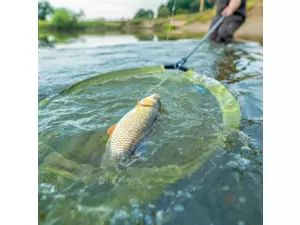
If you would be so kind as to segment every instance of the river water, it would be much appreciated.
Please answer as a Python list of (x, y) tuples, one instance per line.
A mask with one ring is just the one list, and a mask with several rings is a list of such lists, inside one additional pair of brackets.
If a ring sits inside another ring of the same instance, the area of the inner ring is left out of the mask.
[[(213, 46), (207, 43), (203, 44), (186, 65), (198, 73), (218, 80), (231, 92), (240, 105), (242, 117), (240, 129), (232, 133), (223, 145), (217, 145), (222, 129), (222, 113), (216, 100), (209, 90), (202, 86), (194, 84), (175, 74), (168, 77), (160, 87), (155, 86), (167, 77), (163, 74), (121, 79), (94, 86), (87, 86), (84, 90), (64, 95), (57, 95), (61, 90), (77, 82), (108, 72), (139, 67), (157, 66), (178, 61), (196, 46), (198, 40), (188, 39), (161, 41), (154, 37), (149, 40), (141, 40), (134, 36), (126, 35), (108, 35), (104, 36), (81, 36), (64, 43), (41, 44), (39, 48), (39, 104), (48, 103), (39, 109), (39, 224), (145, 224), (232, 225), (262, 225), (263, 157), (263, 139), (262, 135), (263, 125), (262, 91), (263, 81), (262, 45), (255, 42), (240, 42), (226, 46)], [(137, 151), (141, 156), (141, 160), (133, 165), (126, 171), (117, 171), (104, 172), (100, 168), (106, 140), (105, 132), (108, 127), (114, 124), (136, 104), (136, 100), (145, 97), (145, 93), (152, 88), (160, 94), (167, 113), (160, 115), (153, 128), (153, 132), (147, 137)], [(191, 169), (191, 164), (199, 155), (203, 156), (197, 169)], [(213, 154), (205, 156), (214, 149)]]

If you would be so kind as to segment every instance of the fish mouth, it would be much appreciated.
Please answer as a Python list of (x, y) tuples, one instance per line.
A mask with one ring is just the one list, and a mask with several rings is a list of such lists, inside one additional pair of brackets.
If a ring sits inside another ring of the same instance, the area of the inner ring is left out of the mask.
[(159, 101), (160, 98), (158, 94), (156, 93), (154, 93), (153, 96), (154, 99)]
[(157, 100), (159, 107), (162, 107), (162, 103), (160, 99)]
[(161, 100), (159, 94), (155, 92), (152, 96), (152, 98), (156, 101), (156, 105), (159, 110), (162, 106)]

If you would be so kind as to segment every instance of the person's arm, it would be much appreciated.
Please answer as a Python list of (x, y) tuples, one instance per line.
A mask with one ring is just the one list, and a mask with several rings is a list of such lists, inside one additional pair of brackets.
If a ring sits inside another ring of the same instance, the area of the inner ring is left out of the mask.
[(225, 16), (229, 16), (233, 14), (240, 6), (242, 1), (240, 0), (230, 0), (230, 2), (226, 8), (222, 11), (222, 15)]

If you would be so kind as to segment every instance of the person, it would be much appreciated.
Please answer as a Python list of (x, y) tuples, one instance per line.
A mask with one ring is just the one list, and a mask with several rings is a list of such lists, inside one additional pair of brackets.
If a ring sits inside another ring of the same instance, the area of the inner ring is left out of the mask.
[(210, 27), (212, 27), (222, 16), (226, 16), (224, 20), (209, 37), (209, 39), (212, 43), (225, 44), (232, 43), (234, 40), (234, 34), (241, 26), (245, 21), (246, 19), (246, 0), (207, 0), (211, 3), (215, 3), (216, 5), (216, 15), (212, 22)]

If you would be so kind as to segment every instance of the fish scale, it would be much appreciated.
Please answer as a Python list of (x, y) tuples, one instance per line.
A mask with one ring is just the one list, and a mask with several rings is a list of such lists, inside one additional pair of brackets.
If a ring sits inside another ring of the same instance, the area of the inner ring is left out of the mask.
[[(157, 94), (154, 94), (144, 99), (138, 103), (136, 107), (126, 114), (117, 124), (107, 143), (107, 152), (111, 156), (116, 157), (127, 154), (135, 150), (138, 145), (143, 138), (147, 133), (147, 132), (155, 120), (157, 116), (161, 106), (160, 101)], [(141, 103), (146, 99), (153, 101), (153, 106), (145, 106)], [(153, 96), (157, 97), (157, 99), (153, 99)]]

